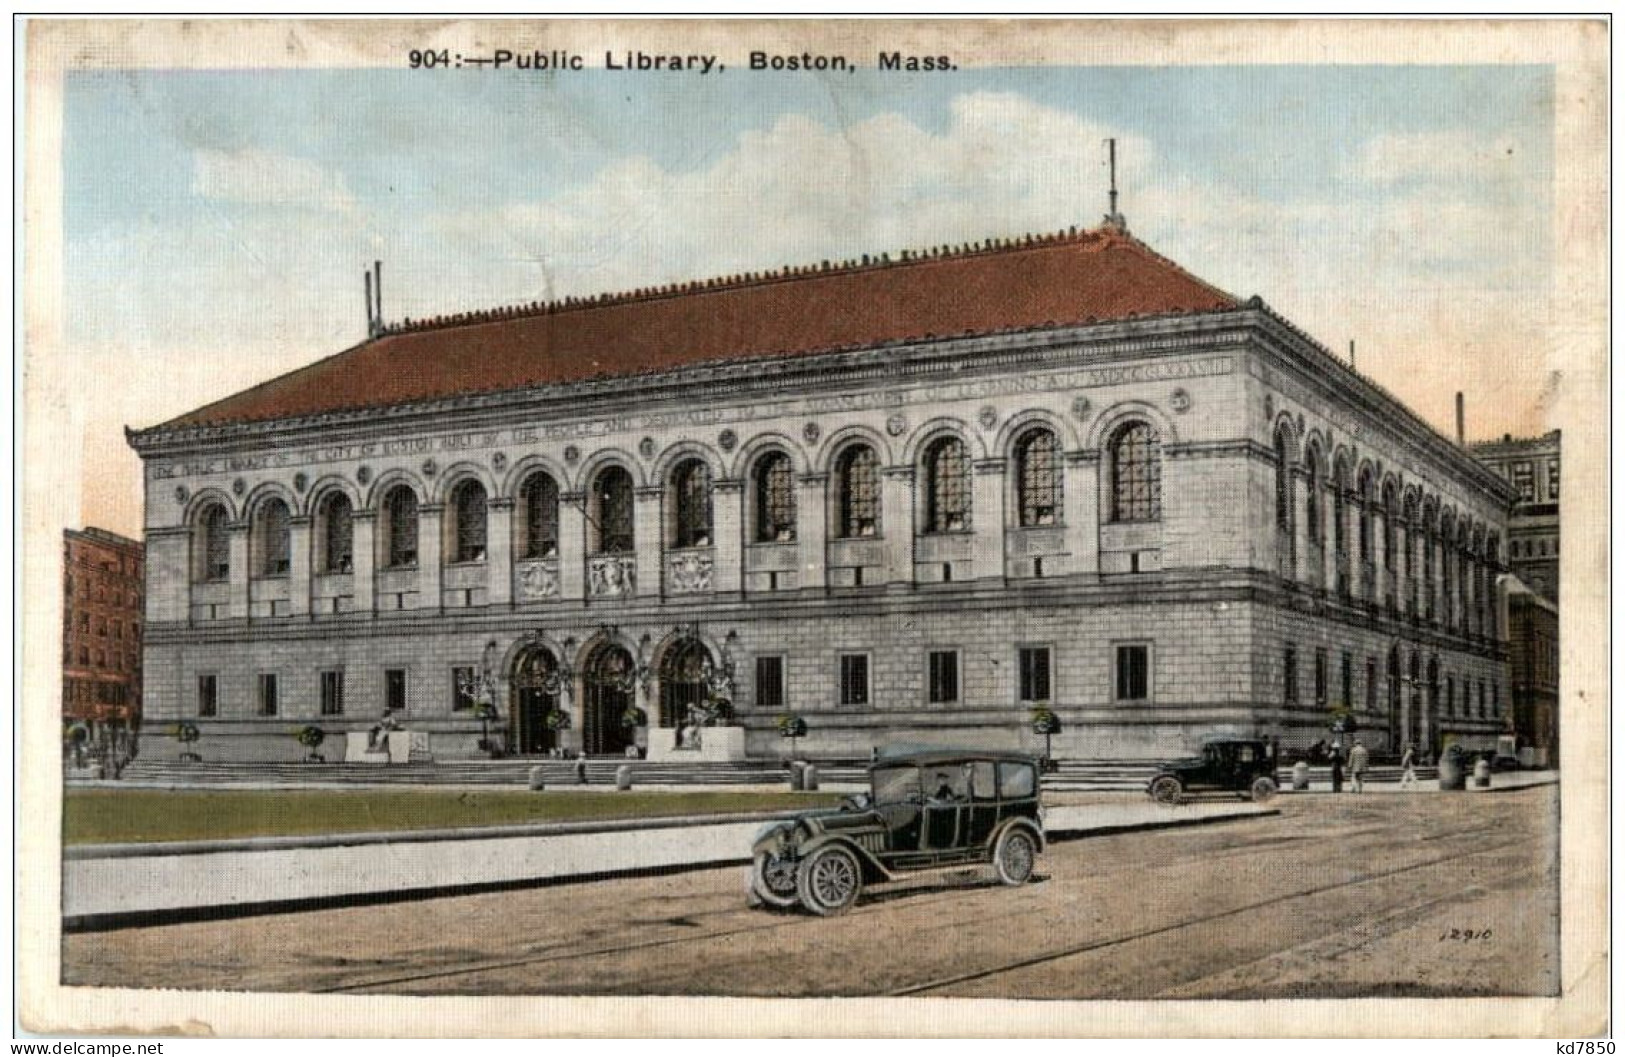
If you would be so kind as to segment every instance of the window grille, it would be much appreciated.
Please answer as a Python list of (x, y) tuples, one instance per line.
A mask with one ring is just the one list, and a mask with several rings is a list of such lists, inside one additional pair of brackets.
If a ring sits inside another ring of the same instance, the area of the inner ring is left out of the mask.
[(599, 523), (599, 553), (625, 553), (634, 550), (634, 517), (632, 480), (628, 471), (618, 466), (610, 466), (598, 475), (595, 497)]
[(556, 555), (558, 551), (559, 525), (559, 500), (556, 482), (547, 473), (537, 473), (528, 478), (522, 490), (525, 515), (526, 541), (525, 558), (541, 558)]
[(764, 656), (756, 658), (756, 706), (761, 709), (779, 709), (785, 707), (784, 680), (784, 662), (781, 656)]
[(880, 505), (877, 457), (871, 447), (861, 445), (848, 449), (838, 463), (841, 536), (849, 538), (877, 535)]
[(1129, 645), (1119, 645), (1116, 649), (1116, 681), (1117, 701), (1140, 701), (1149, 698), (1149, 646), (1141, 644)]
[(869, 683), (868, 656), (864, 654), (846, 654), (840, 656), (840, 702), (844, 705), (864, 705), (869, 703)]
[(698, 460), (690, 460), (679, 466), (674, 475), (674, 486), (676, 494), (676, 547), (710, 546), (711, 542), (712, 522), (712, 505), (710, 471), (706, 464)]
[(970, 528), (970, 500), (969, 465), (963, 444), (958, 438), (948, 437), (935, 442), (928, 451), (925, 465), (927, 489), (926, 531), (933, 533), (962, 531)]
[(1055, 524), (1058, 520), (1061, 487), (1058, 469), (1058, 447), (1055, 434), (1048, 429), (1037, 429), (1026, 434), (1017, 444), (1017, 486), (1021, 525), (1025, 527)]
[(1275, 436), (1276, 473), (1275, 478), (1275, 522), (1278, 529), (1284, 532), (1290, 532), (1292, 515), (1291, 504), (1291, 468), (1288, 461), (1287, 441), (1283, 432), (1278, 431)]
[(406, 707), (406, 671), (402, 669), (385, 669), (385, 708), (386, 712), (404, 711)]
[(386, 511), (389, 521), (389, 568), (411, 567), (417, 565), (418, 539), (418, 503), (415, 495), (409, 487), (401, 486), (391, 492), (386, 501)]
[(453, 495), (455, 535), (454, 561), (459, 563), (484, 561), (486, 555), (487, 535), (487, 509), (485, 489), (477, 482), (470, 480), (459, 485)]
[(267, 576), (287, 575), (290, 565), (289, 515), (287, 506), (280, 499), (273, 499), (266, 502), (261, 510), (259, 522), (262, 552), (261, 574)]
[(1289, 644), (1284, 647), (1283, 656), (1283, 701), (1287, 704), (1296, 704), (1299, 699), (1299, 685), (1297, 651), (1294, 645)]
[(1047, 702), (1051, 699), (1050, 652), (1049, 647), (1022, 647), (1018, 653), (1020, 683), (1019, 692), (1021, 701), (1025, 703), (1038, 703)]
[(258, 676), (258, 702), (260, 715), (269, 717), (278, 715), (278, 680), (275, 674), (263, 673)]
[(338, 716), (343, 714), (344, 686), (342, 670), (321, 671), (320, 682), (320, 715), (325, 716)]
[(770, 452), (758, 460), (755, 474), (757, 525), (756, 539), (760, 542), (790, 541), (795, 538), (796, 513), (793, 469), (789, 456), (781, 452)]
[(347, 573), (353, 570), (353, 512), (349, 498), (341, 493), (335, 493), (326, 501), (325, 508), (324, 543), (325, 547), (325, 570), (331, 573)]
[(204, 559), (203, 579), (209, 581), (221, 581), (229, 578), (229, 542), (227, 528), (227, 514), (223, 507), (217, 505), (212, 507), (203, 515)]
[(1113, 521), (1157, 521), (1161, 517), (1160, 448), (1157, 434), (1148, 424), (1136, 421), (1119, 430), (1111, 446), (1111, 477), (1113, 489)]
[(929, 702), (934, 704), (953, 703), (959, 701), (959, 654), (955, 651), (931, 651), (928, 656)]
[(203, 718), (209, 718), (218, 715), (218, 680), (216, 675), (207, 674), (198, 676), (198, 717)]

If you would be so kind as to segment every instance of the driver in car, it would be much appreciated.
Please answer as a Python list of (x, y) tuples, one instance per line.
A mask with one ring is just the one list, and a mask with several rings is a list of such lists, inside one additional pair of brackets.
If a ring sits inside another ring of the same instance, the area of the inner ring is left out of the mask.
[(936, 776), (936, 790), (931, 797), (936, 801), (955, 801), (957, 797), (949, 776), (948, 772), (938, 772)]

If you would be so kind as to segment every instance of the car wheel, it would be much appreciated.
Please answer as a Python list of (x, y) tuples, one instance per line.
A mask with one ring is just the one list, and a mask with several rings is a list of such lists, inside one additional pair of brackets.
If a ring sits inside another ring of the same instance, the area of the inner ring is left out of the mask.
[(796, 863), (763, 851), (756, 856), (752, 873), (752, 889), (761, 900), (769, 905), (782, 908), (794, 906), (799, 900)]
[(1251, 799), (1256, 802), (1262, 802), (1271, 799), (1277, 791), (1278, 787), (1274, 779), (1266, 776), (1260, 776), (1254, 780), (1250, 788)]
[(1032, 877), (1037, 851), (1036, 841), (1030, 833), (1020, 827), (1011, 827), (1001, 836), (995, 849), (994, 864), (999, 879), (1004, 885), (1016, 886), (1026, 883)]
[(858, 861), (852, 853), (838, 846), (828, 846), (815, 852), (803, 861), (797, 873), (797, 884), (800, 901), (810, 912), (823, 916), (839, 914), (851, 907), (858, 897), (862, 886), (862, 875)]
[(1166, 804), (1176, 804), (1181, 801), (1183, 794), (1182, 786), (1179, 780), (1171, 776), (1165, 775), (1154, 779), (1149, 788), (1150, 795), (1155, 802)]

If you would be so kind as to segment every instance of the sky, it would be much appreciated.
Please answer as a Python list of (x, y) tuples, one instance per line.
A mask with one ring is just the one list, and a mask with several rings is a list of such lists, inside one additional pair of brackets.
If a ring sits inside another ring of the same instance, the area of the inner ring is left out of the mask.
[(1545, 432), (1551, 385), (1545, 363), (1553, 298), (1553, 70), (1547, 66), (1245, 66), (1216, 67), (1045, 67), (964, 69), (942, 75), (769, 73), (655, 76), (593, 71), (505, 77), (466, 70), (82, 71), (68, 74), (63, 97), (62, 163), (64, 343), (93, 396), (84, 415), (82, 523), (140, 533), (140, 463), (124, 443), (122, 426), (146, 427), (353, 344), (364, 338), (363, 267), (382, 260), (384, 315), (390, 320), (1098, 223), (1107, 206), (1106, 137), (1118, 139), (1120, 207), (1133, 234), (1209, 282), (1241, 298), (1256, 295), (1340, 354), (1356, 340), (1358, 366), (1442, 430), (1453, 433), (1453, 392), (1467, 392), (1469, 439)]

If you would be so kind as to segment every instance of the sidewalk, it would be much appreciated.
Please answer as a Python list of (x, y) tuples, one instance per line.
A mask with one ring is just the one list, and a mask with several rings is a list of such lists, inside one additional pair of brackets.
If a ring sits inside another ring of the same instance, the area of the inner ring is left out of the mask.
[[(1559, 783), (1559, 771), (1515, 771), (1492, 773), (1489, 789), (1476, 788), (1469, 773), (1466, 792), (1473, 793), (1508, 791)], [(1394, 781), (1366, 782), (1365, 793), (1378, 794), (1405, 794), (1413, 792), (1440, 793), (1438, 779), (1418, 780), (1413, 790), (1404, 788)], [(1307, 790), (1292, 790), (1289, 774), (1281, 786), (1281, 793), (1331, 793), (1330, 779), (1312, 779)], [(1342, 791), (1344, 795), (1353, 794), (1351, 780), (1345, 775)]]
[[(419, 897), (501, 886), (584, 880), (622, 874), (746, 863), (754, 835), (776, 815), (562, 824), (452, 831), (402, 832), (182, 843), (79, 846), (66, 849), (63, 861), (63, 928), (110, 927), (184, 918), (273, 911), (329, 904)], [(1046, 830), (1054, 840), (1111, 832), (1199, 824), (1276, 813), (1276, 809), (1245, 803), (1200, 803), (1167, 807), (1140, 798), (1116, 803), (1052, 807), (1046, 811)]]

